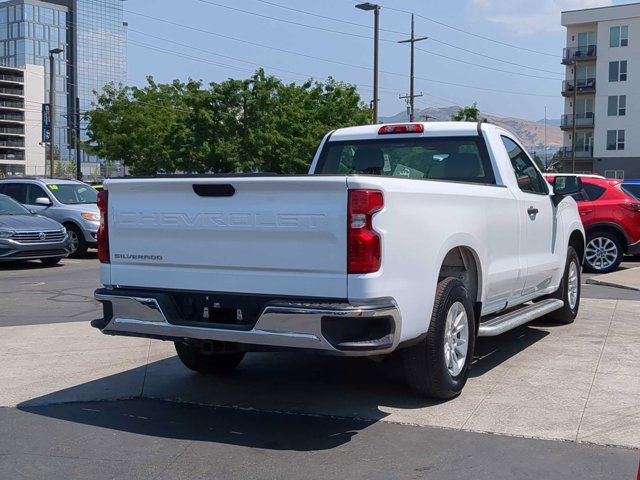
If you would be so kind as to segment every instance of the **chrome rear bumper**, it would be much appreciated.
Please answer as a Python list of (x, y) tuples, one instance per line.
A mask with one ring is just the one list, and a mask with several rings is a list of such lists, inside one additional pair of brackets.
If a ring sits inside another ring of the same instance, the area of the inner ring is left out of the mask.
[[(397, 347), (400, 336), (400, 315), (396, 304), (390, 299), (378, 299), (362, 304), (304, 303), (292, 301), (270, 302), (264, 307), (252, 328), (248, 329), (230, 325), (224, 327), (186, 324), (180, 320), (179, 315), (165, 294), (132, 295), (116, 290), (98, 289), (94, 297), (104, 305), (105, 317), (91, 323), (105, 334), (148, 337), (166, 340), (206, 340), (283, 348), (322, 350), (342, 355), (357, 356), (389, 353)], [(337, 336), (342, 338), (337, 342), (335, 334), (342, 326), (351, 333)], [(371, 337), (371, 331), (377, 329), (382, 332), (377, 338)], [(360, 332), (370, 332), (365, 337)], [(380, 325), (389, 325), (381, 330)], [(368, 324), (376, 327), (367, 329)]]

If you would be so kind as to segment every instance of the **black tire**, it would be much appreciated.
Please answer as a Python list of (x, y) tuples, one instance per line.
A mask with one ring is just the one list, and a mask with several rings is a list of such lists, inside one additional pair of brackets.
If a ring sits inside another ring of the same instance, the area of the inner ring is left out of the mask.
[(205, 374), (224, 374), (233, 371), (240, 363), (245, 356), (245, 352), (213, 353), (204, 353), (199, 346), (177, 341), (174, 344), (179, 358), (186, 367), (194, 371)]
[[(620, 240), (614, 233), (599, 231), (594, 232), (590, 232), (587, 236), (584, 266), (585, 271), (592, 273), (596, 273), (603, 274), (612, 272), (617, 270), (624, 257), (624, 250)], [(598, 267), (593, 259), (590, 262), (590, 257), (588, 254), (589, 246), (593, 240), (597, 241), (597, 239), (601, 239), (604, 241), (611, 241), (615, 245), (616, 251), (616, 257), (614, 262), (610, 265), (606, 267)]]
[[(426, 337), (418, 343), (405, 349), (403, 353), (404, 370), (409, 385), (413, 391), (423, 396), (440, 399), (449, 399), (458, 396), (466, 383), (474, 351), (476, 335), (476, 326), (473, 307), (464, 284), (456, 278), (446, 278), (438, 283), (431, 319)], [(460, 372), (455, 377), (449, 372), (445, 358), (445, 350), (446, 318), (450, 308), (455, 302), (460, 302), (464, 308), (467, 317), (468, 331), (467, 353), (465, 362)]]
[(67, 230), (70, 240), (75, 237), (77, 240), (77, 247), (73, 248), (72, 246), (69, 255), (72, 258), (80, 258), (86, 256), (88, 246), (86, 241), (84, 237), (84, 233), (75, 225), (66, 225)]
[[(545, 298), (554, 298), (563, 300), (564, 304), (563, 308), (552, 312), (544, 316), (543, 320), (555, 323), (566, 324), (573, 323), (579, 311), (581, 292), (581, 270), (580, 266), (581, 262), (577, 253), (572, 246), (568, 246), (567, 258), (564, 273), (560, 286), (555, 293)], [(571, 307), (569, 299), (569, 275), (570, 269), (572, 262), (576, 268), (577, 280), (577, 299), (575, 305)]]
[(61, 257), (56, 257), (54, 258), (43, 258), (39, 260), (45, 265), (50, 266), (52, 266), (57, 264), (61, 261)]

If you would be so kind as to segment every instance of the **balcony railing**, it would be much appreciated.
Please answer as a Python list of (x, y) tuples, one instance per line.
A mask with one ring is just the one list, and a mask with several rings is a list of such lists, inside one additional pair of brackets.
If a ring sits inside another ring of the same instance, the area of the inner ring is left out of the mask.
[(571, 64), (575, 62), (586, 61), (591, 61), (596, 60), (597, 56), (597, 49), (596, 45), (588, 45), (586, 46), (582, 46), (566, 48), (563, 49), (563, 56), (562, 63), (566, 65)]
[[(593, 148), (587, 146), (581, 147), (583, 146), (576, 146), (576, 158), (585, 159), (593, 158)], [(573, 158), (572, 149), (571, 147), (562, 147), (558, 152), (560, 158), (567, 159)]]
[[(594, 128), (594, 112), (586, 112), (584, 113), (576, 113), (576, 128)], [(561, 125), (560, 125), (562, 129), (569, 129), (573, 128), (573, 114), (567, 114), (561, 116)]]
[(11, 101), (8, 100), (4, 101), (0, 101), (0, 107), (15, 108), (24, 108), (24, 103), (19, 101)]
[(9, 75), (5, 74), (0, 74), (0, 80), (16, 82), (24, 82), (24, 78), (20, 76)]
[(24, 135), (24, 128), (1, 127), (0, 127), (0, 133), (11, 134)]
[(24, 116), (20, 113), (0, 113), (0, 121), (4, 120), (9, 121), (24, 121)]
[(0, 153), (0, 159), (5, 160), (24, 160), (25, 158), (24, 153), (20, 152), (21, 153)]
[(23, 95), (24, 93), (23, 89), (14, 88), (0, 87), (0, 93), (15, 95)]
[(24, 140), (20, 141), (16, 140), (0, 140), (0, 147), (15, 147), (24, 148)]
[[(584, 94), (595, 93), (596, 89), (596, 78), (586, 78), (584, 79), (577, 79), (577, 94)], [(574, 94), (575, 86), (573, 80), (563, 80), (562, 95), (565, 96), (570, 96)]]

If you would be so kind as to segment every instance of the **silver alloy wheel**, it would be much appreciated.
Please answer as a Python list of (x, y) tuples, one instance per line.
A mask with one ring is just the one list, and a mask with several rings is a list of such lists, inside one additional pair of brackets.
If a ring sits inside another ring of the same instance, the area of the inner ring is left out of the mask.
[(569, 266), (567, 287), (568, 293), (568, 301), (570, 309), (573, 311), (577, 305), (578, 299), (579, 282), (578, 267), (575, 261), (571, 261)]
[(67, 231), (70, 243), (70, 253), (72, 254), (76, 252), (78, 248), (79, 244), (79, 239), (77, 234), (74, 230), (70, 229)]
[(444, 349), (445, 363), (450, 374), (454, 377), (460, 374), (465, 364), (467, 356), (469, 331), (468, 318), (464, 305), (460, 302), (456, 302), (451, 305), (447, 314), (445, 328)]
[(594, 237), (587, 245), (585, 255), (586, 259), (590, 266), (597, 270), (603, 270), (612, 266), (615, 262), (618, 256), (618, 248), (612, 240), (606, 237)]

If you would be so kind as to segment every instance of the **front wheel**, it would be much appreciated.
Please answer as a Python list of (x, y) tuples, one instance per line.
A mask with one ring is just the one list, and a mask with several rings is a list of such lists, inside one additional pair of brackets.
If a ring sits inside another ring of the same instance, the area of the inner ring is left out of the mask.
[(218, 353), (217, 352), (205, 353), (199, 345), (175, 341), (174, 343), (179, 358), (186, 367), (194, 371), (205, 374), (222, 374), (231, 372), (236, 368), (245, 356), (245, 352), (240, 352)]
[(426, 338), (403, 351), (404, 368), (409, 385), (417, 394), (440, 399), (450, 399), (460, 394), (467, 380), (475, 346), (476, 330), (473, 306), (463, 283), (455, 278), (447, 278), (438, 283), (433, 311)]
[(589, 234), (585, 251), (585, 270), (590, 272), (603, 274), (612, 272), (618, 268), (623, 259), (624, 252), (619, 239), (614, 234), (607, 232), (596, 232)]
[(573, 323), (578, 313), (580, 303), (581, 285), (580, 260), (576, 252), (573, 247), (568, 246), (567, 259), (564, 274), (559, 288), (556, 293), (546, 298), (554, 298), (563, 300), (564, 306), (560, 309), (547, 314), (543, 319), (554, 323), (568, 324)]

